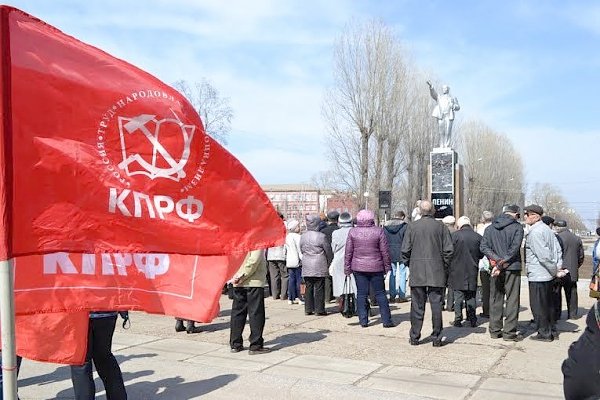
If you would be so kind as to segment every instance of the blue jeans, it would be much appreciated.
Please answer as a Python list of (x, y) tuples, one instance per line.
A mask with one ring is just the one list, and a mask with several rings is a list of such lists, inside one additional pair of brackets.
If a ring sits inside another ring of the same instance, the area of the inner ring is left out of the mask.
[(292, 301), (297, 298), (301, 298), (300, 290), (300, 286), (302, 278), (302, 270), (300, 266), (296, 268), (287, 268), (288, 274), (288, 299)]
[(389, 305), (385, 290), (385, 285), (383, 271), (379, 273), (371, 273), (354, 271), (354, 275), (357, 287), (357, 310), (359, 318), (359, 323), (362, 325), (368, 325), (368, 318), (367, 299), (369, 292), (369, 286), (372, 285), (380, 311), (380, 315), (383, 323), (388, 325), (392, 323)]
[(391, 271), (389, 279), (389, 293), (391, 300), (397, 296), (400, 298), (406, 298), (406, 268), (405, 264), (398, 262), (391, 262)]

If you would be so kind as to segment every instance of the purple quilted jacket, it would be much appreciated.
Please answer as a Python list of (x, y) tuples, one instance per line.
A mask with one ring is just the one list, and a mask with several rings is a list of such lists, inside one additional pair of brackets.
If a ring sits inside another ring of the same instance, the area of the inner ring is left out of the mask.
[(351, 229), (349, 232), (346, 244), (345, 253), (344, 272), (348, 275), (355, 271), (362, 272), (387, 273), (391, 268), (391, 262), (388, 244), (383, 228), (378, 227), (374, 225), (374, 219), (368, 219), (362, 222), (358, 217), (357, 226)]

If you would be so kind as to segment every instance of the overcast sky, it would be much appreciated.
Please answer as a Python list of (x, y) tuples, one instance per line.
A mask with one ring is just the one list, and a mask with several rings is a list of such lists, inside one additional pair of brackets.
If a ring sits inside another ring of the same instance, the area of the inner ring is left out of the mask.
[(526, 180), (529, 186), (541, 181), (555, 184), (589, 224), (600, 210), (599, 158), (600, 144), (598, 72), (600, 68), (600, 1), (458, 1), (246, 0), (210, 1), (190, 0), (21, 1), (11, 4), (88, 43), (92, 44), (153, 74), (167, 83), (182, 79), (192, 82), (208, 78), (224, 97), (229, 97), (235, 113), (228, 148), (262, 184), (308, 182), (313, 174), (329, 168), (327, 150), (323, 144), (325, 129), (320, 112), (324, 91), (332, 82), (332, 45), (351, 19), (379, 18), (394, 29), (416, 64), (441, 82), (449, 84), (461, 103), (460, 120), (479, 119), (495, 130), (506, 133), (520, 152), (526, 164)]

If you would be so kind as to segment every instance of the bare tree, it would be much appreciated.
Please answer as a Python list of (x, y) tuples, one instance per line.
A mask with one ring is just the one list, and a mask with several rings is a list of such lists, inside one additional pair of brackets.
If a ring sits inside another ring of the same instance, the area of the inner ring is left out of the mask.
[(181, 80), (174, 83), (173, 87), (183, 94), (190, 102), (194, 107), (200, 116), (206, 132), (213, 138), (223, 144), (227, 144), (227, 138), (231, 130), (231, 121), (233, 117), (233, 110), (230, 105), (229, 98), (220, 97), (218, 90), (204, 78), (201, 82), (195, 82), (192, 87), (186, 80)]
[(573, 209), (557, 187), (548, 183), (536, 183), (532, 189), (530, 196), (532, 203), (540, 205), (544, 210), (544, 214), (552, 217), (556, 219), (561, 219), (566, 221), (570, 229), (580, 231), (586, 231), (588, 230), (578, 213)]
[(471, 218), (477, 220), (484, 209), (498, 214), (504, 205), (509, 203), (521, 205), (524, 201), (524, 190), (523, 165), (520, 155), (506, 136), (496, 132), (484, 124), (478, 121), (469, 121), (461, 125), (461, 136), (462, 140), (459, 145), (462, 162), (464, 166), (465, 184), (466, 214)]
[[(365, 23), (354, 22), (348, 25), (340, 38), (336, 41), (334, 49), (334, 86), (328, 91), (323, 107), (323, 114), (329, 129), (328, 141), (332, 146), (333, 151), (334, 167), (350, 190), (358, 193), (360, 204), (365, 204), (364, 194), (369, 187), (369, 141), (378, 128), (391, 90), (390, 83), (394, 78), (395, 69), (393, 64), (397, 43), (391, 30), (380, 21), (370, 21)], [(386, 139), (385, 132), (379, 131), (377, 135), (377, 165), (380, 170), (383, 163), (383, 145)], [(375, 173), (376, 179), (382, 174)]]

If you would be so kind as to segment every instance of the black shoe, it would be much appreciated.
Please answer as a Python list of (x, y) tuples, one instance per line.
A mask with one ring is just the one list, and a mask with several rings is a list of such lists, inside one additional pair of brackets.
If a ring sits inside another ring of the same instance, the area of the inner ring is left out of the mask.
[(503, 337), (502, 333), (490, 333), (490, 337), (493, 339), (499, 339)]
[(308, 315), (312, 315), (315, 313), (313, 312), (305, 312), (305, 315), (310, 316)]
[(454, 327), (462, 327), (462, 325), (461, 321), (454, 321), (453, 324)]
[(255, 355), (262, 354), (266, 354), (271, 352), (271, 349), (269, 348), (262, 347), (260, 348), (254, 349), (250, 349), (249, 351), (249, 355)]
[(399, 303), (405, 303), (409, 301), (408, 299), (404, 298), (400, 297), (402, 298), (397, 299), (396, 302)]
[(386, 328), (392, 328), (396, 326), (392, 321), (391, 323), (385, 324), (383, 324), (383, 327)]
[(368, 323), (366, 324), (360, 324), (360, 326), (364, 328), (368, 327)]
[(238, 353), (244, 350), (244, 348), (242, 347), (233, 347), (235, 348), (231, 348), (230, 351), (232, 353)]
[(547, 338), (538, 334), (534, 336), (531, 336), (530, 338), (531, 340), (545, 342), (551, 342), (554, 340), (552, 336), (551, 336)]
[(182, 332), (186, 330), (185, 326), (184, 325), (183, 320), (178, 319), (177, 321), (176, 319), (175, 331), (178, 332)]
[(396, 298), (394, 298), (390, 297), (389, 300), (389, 304), (397, 303), (396, 302)]
[(193, 321), (188, 321), (186, 330), (187, 334), (199, 333), (201, 332), (201, 328), (195, 326), (195, 322)]
[(442, 347), (444, 344), (445, 343), (441, 340), (435, 340), (432, 343), (434, 348), (435, 347)]
[(502, 338), (503, 338), (504, 341), (509, 341), (518, 342), (522, 340), (524, 338), (520, 335), (508, 335), (504, 334)]
[(475, 319), (470, 321), (470, 326), (473, 327), (477, 327), (477, 320)]
[(409, 344), (413, 346), (415, 346), (419, 345), (419, 341), (418, 339), (414, 339), (410, 338), (409, 340)]
[(320, 312), (316, 313), (316, 315), (321, 316), (327, 316), (328, 314), (328, 312), (326, 311), (322, 311), (324, 312)]
[(489, 314), (480, 313), (479, 316), (483, 318), (489, 319), (490, 318)]

